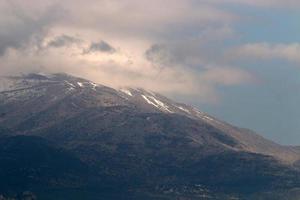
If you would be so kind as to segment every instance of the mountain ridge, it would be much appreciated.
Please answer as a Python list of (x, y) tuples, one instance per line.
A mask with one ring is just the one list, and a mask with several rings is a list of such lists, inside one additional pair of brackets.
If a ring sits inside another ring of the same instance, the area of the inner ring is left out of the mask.
[[(224, 132), (231, 137), (240, 142), (240, 150), (243, 150), (255, 153), (260, 153), (273, 156), (285, 162), (292, 163), (300, 159), (299, 153), (291, 147), (279, 145), (266, 139), (250, 130), (239, 128), (217, 119), (201, 111), (194, 107), (184, 104), (175, 102), (155, 92), (149, 91), (139, 88), (129, 88), (129, 87), (114, 89), (80, 78), (65, 74), (52, 74), (48, 75), (40, 74), (27, 74), (27, 75), (11, 77), (6, 77), (13, 83), (10, 85), (6, 83), (6, 89), (4, 81), (0, 81), (0, 88), (1, 95), (18, 91), (15, 95), (22, 95), (22, 91), (33, 89), (32, 93), (28, 95), (36, 96), (43, 94), (45, 87), (51, 90), (51, 85), (57, 85), (64, 88), (63, 94), (68, 94), (66, 95), (56, 94), (52, 96), (54, 103), (57, 98), (69, 98), (69, 96), (74, 96), (80, 92), (87, 96), (96, 95), (95, 99), (86, 100), (93, 105), (88, 105), (88, 107), (107, 106), (114, 106), (119, 105), (133, 107), (131, 108), (138, 107), (139, 110), (143, 112), (160, 112), (168, 114), (178, 114), (186, 116), (190, 118), (203, 121)], [(101, 92), (106, 94), (108, 99), (101, 99)], [(73, 107), (87, 106), (85, 105), (76, 105), (76, 101), (72, 102)], [(26, 95), (21, 98), (26, 98)]]
[[(43, 75), (39, 74), (32, 74), (23, 76), (0, 78), (0, 140), (4, 137), (13, 137), (18, 136), (42, 138), (71, 153), (89, 168), (89, 179), (85, 188), (96, 187), (102, 191), (110, 191), (114, 188), (122, 188), (125, 192), (132, 191), (136, 194), (141, 193), (154, 195), (151, 199), (158, 199), (156, 195), (162, 195), (164, 199), (184, 198), (189, 199), (208, 199), (202, 196), (209, 196), (215, 199), (225, 199), (231, 197), (247, 196), (266, 191), (289, 190), (295, 188), (300, 188), (300, 173), (297, 169), (298, 165), (299, 155), (295, 148), (282, 146), (265, 139), (251, 131), (239, 128), (217, 119), (191, 106), (175, 102), (157, 93), (138, 88), (125, 88), (115, 89), (94, 83), (88, 80), (64, 74)], [(86, 178), (84, 174), (75, 174), (80, 178)], [(34, 187), (30, 187), (30, 191), (39, 191)], [(68, 190), (74, 183), (65, 186)]]

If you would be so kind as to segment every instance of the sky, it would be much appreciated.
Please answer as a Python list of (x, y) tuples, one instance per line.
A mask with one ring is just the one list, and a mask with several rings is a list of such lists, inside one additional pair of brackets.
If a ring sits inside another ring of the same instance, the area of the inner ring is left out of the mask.
[(210, 114), (235, 125), (254, 130), (265, 137), (282, 144), (300, 145), (300, 111), (298, 104), (300, 97), (300, 0), (294, 0), (139, 0), (0, 0), (0, 75), (37, 72), (48, 73), (63, 72), (90, 79), (96, 82), (113, 87), (129, 86), (143, 88), (159, 92), (179, 101), (191, 104)]

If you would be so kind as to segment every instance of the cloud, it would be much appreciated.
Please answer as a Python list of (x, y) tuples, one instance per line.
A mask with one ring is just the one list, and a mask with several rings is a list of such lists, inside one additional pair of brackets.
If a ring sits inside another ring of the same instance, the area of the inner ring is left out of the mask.
[(174, 63), (174, 57), (166, 46), (159, 44), (152, 44), (150, 48), (146, 50), (145, 55), (146, 59), (154, 65), (157, 66), (161, 67), (170, 66)]
[(151, 1), (139, 0), (66, 0), (62, 1), (54, 0), (30, 0), (26, 1), (16, 0), (10, 0), (11, 4), (0, 2), (0, 52), (1, 56), (0, 61), (0, 74), (23, 72), (41, 71), (50, 73), (63, 72), (85, 77), (99, 83), (114, 87), (118, 87), (122, 85), (142, 87), (167, 94), (194, 96), (200, 97), (199, 101), (209, 102), (218, 100), (218, 86), (230, 86), (242, 84), (248, 84), (253, 81), (252, 74), (246, 71), (220, 63), (219, 59), (226, 39), (236, 37), (236, 32), (231, 25), (241, 18), (216, 4), (205, 2), (201, 4), (197, 3), (193, 0), (155, 0)]
[(19, 6), (12, 3), (5, 3), (9, 1), (4, 1), (1, 5), (0, 10), (1, 14), (0, 27), (0, 56), (3, 56), (7, 49), (12, 48), (25, 48), (28, 43), (34, 39), (36, 40), (40, 39), (39, 37), (46, 32), (46, 29), (60, 16), (59, 12), (59, 8), (55, 6), (51, 6), (41, 13), (34, 15), (36, 14), (26, 12), (26, 10)]
[(268, 60), (279, 59), (297, 63), (300, 63), (300, 44), (298, 43), (284, 44), (279, 44), (259, 43), (250, 43), (234, 48), (229, 54), (231, 57), (235, 56), (243, 58), (253, 58), (257, 59)]
[(102, 40), (99, 42), (94, 42), (90, 44), (89, 48), (84, 51), (84, 53), (93, 53), (97, 52), (108, 53), (115, 53), (116, 51), (116, 49), (108, 43)]
[[(166, 0), (162, 1), (158, 0), (147, 1), (143, 0), (126, 0), (122, 1), (118, 0), (113, 0), (109, 1), (105, 0), (87, 0), (86, 2), (81, 0), (66, 0), (61, 2), (61, 6), (67, 10), (70, 15), (62, 20), (67, 24), (79, 28), (93, 29), (102, 32), (109, 32), (110, 36), (134, 37), (152, 38), (155, 37), (163, 37), (166, 33), (171, 34), (175, 32), (183, 31), (187, 28), (192, 27), (202, 27), (212, 23), (218, 24), (229, 23), (237, 19), (237, 16), (220, 8), (206, 4), (198, 5), (194, 5), (192, 0)], [(95, 5), (93, 6), (86, 6), (88, 5)]]
[(207, 65), (216, 64), (220, 64), (224, 46), (224, 40), (233, 38), (237, 38), (235, 31), (230, 27), (226, 25), (218, 26), (220, 25), (214, 25), (197, 30), (198, 34), (195, 36), (190, 37), (179, 40), (176, 38), (173, 40), (167, 40), (162, 43), (157, 43), (153, 44), (146, 50), (145, 54), (145, 58), (149, 61), (155, 66), (162, 68), (176, 66), (176, 65), (187, 66), (195, 68), (202, 68)]
[(222, 66), (220, 67), (211, 67), (206, 70), (201, 76), (202, 80), (209, 83), (220, 85), (225, 85), (229, 86), (243, 84), (248, 83), (252, 83), (256, 82), (256, 80), (255, 75), (251, 73), (241, 69), (236, 68), (232, 67)]
[(54, 39), (48, 42), (47, 46), (50, 47), (58, 48), (63, 47), (69, 46), (73, 44), (80, 43), (81, 41), (80, 39), (67, 35), (61, 35), (54, 38)]

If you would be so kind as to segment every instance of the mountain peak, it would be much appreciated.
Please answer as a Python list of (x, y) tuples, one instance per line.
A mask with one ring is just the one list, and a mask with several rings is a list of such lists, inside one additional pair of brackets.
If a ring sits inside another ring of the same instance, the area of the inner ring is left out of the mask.
[[(239, 145), (234, 147), (227, 146), (228, 148), (264, 154), (274, 156), (284, 161), (291, 162), (299, 159), (298, 153), (293, 149), (276, 144), (250, 131), (238, 128), (209, 115), (192, 106), (176, 102), (158, 93), (140, 88), (130, 88), (128, 87), (116, 89), (97, 84), (89, 80), (62, 73), (54, 74), (47, 74), (34, 73), (21, 76), (7, 77), (0, 78), (0, 100), (6, 111), (9, 105), (18, 108), (22, 115), (21, 121), (27, 118), (27, 113), (42, 113), (49, 109), (58, 109), (59, 117), (56, 117), (55, 121), (68, 119), (74, 115), (92, 109), (103, 109), (126, 108), (132, 114), (142, 113), (146, 114), (153, 113), (164, 115), (179, 116), (186, 117), (216, 129), (231, 140), (237, 141)], [(6, 118), (13, 124), (18, 122), (15, 118)], [(45, 126), (50, 126), (49, 121), (45, 121)], [(199, 139), (193, 139), (199, 143)]]
[[(252, 187), (265, 188), (267, 182), (271, 185), (295, 184), (290, 165), (299, 166), (299, 151), (295, 148), (282, 146), (265, 139), (249, 130), (238, 128), (200, 111), (195, 107), (176, 102), (158, 93), (139, 88), (125, 88), (115, 89), (97, 84), (85, 79), (65, 74), (28, 74), (17, 77), (0, 77), (0, 140), (8, 135), (37, 136), (69, 151), (92, 169), (92, 176), (101, 181), (108, 180), (108, 184), (116, 183), (116, 188), (127, 186), (131, 188), (136, 188), (136, 183), (143, 183), (142, 188), (149, 188), (153, 191), (166, 194), (171, 191), (175, 194), (192, 194), (204, 191), (199, 185), (209, 188), (217, 188), (230, 186), (247, 188)], [(29, 144), (25, 148), (33, 147), (32, 153), (41, 146), (39, 142), (37, 148)], [(67, 155), (63, 154), (63, 163), (65, 159), (72, 160)], [(56, 149), (49, 148), (49, 152), (56, 152)], [(20, 172), (24, 173), (24, 168), (20, 165)], [(17, 151), (18, 155), (23, 156), (22, 151)], [(43, 162), (37, 166), (44, 166)], [(254, 187), (252, 180), (256, 180)], [(6, 153), (2, 157), (7, 158)], [(25, 176), (31, 178), (31, 174)]]

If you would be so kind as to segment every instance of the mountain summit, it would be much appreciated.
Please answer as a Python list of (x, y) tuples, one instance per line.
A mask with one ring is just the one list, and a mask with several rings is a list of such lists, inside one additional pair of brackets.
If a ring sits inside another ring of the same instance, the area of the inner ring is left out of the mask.
[[(29, 74), (21, 76), (0, 77), (0, 133), (3, 144), (14, 144), (19, 145), (29, 141), (18, 137), (35, 138), (32, 148), (41, 148), (40, 144), (46, 144), (49, 155), (57, 155), (73, 161), (79, 168), (66, 170), (58, 169), (63, 174), (59, 177), (69, 177), (61, 180), (51, 176), (41, 180), (35, 177), (38, 173), (29, 175), (33, 178), (24, 177), (25, 181), (19, 181), (18, 190), (30, 190), (42, 195), (49, 195), (45, 191), (56, 188), (75, 191), (90, 191), (94, 189), (102, 191), (103, 199), (117, 199), (115, 192), (119, 191), (127, 195), (129, 199), (172, 199), (176, 198), (191, 199), (209, 199), (244, 198), (273, 191), (288, 191), (299, 186), (300, 180), (297, 165), (300, 159), (300, 154), (297, 148), (283, 146), (270, 141), (249, 130), (236, 127), (215, 118), (201, 111), (194, 107), (173, 101), (157, 93), (138, 88), (125, 88), (115, 89), (97, 84), (91, 81), (65, 74)], [(55, 173), (55, 171), (40, 170), (44, 160), (39, 160), (36, 165), (41, 173)], [(10, 191), (14, 191), (16, 187), (12, 184), (5, 187)], [(47, 183), (47, 187), (41, 189), (40, 182)], [(19, 157), (20, 151), (14, 151)], [(47, 160), (47, 166), (53, 163)], [(16, 138), (17, 142), (9, 141)]]

